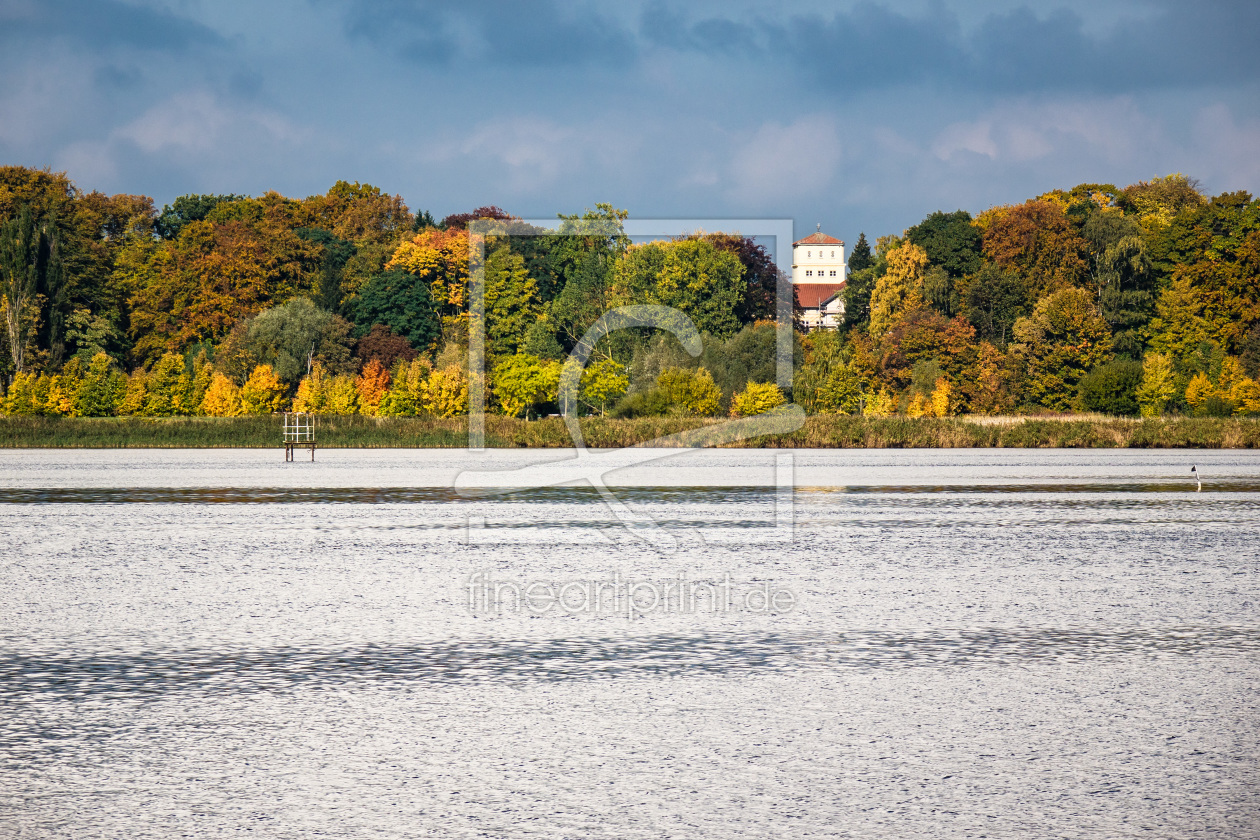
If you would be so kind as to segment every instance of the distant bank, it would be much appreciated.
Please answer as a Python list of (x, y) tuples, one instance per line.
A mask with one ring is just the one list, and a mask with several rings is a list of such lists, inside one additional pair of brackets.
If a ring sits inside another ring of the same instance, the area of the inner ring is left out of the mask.
[[(765, 448), (1260, 448), (1260, 419), (1184, 418), (1134, 419), (1099, 417), (1028, 418), (937, 418), (812, 416), (794, 433), (753, 438), (730, 446)], [(112, 418), (0, 417), (0, 448), (282, 448), (280, 421), (274, 417), (141, 419)], [(352, 416), (320, 418), (316, 436), (320, 448), (455, 448), (467, 445), (467, 419), (376, 418)], [(586, 446), (597, 448), (640, 445), (671, 435), (701, 430), (725, 421), (709, 418), (611, 419), (592, 417), (581, 420)], [(530, 421), (495, 416), (486, 418), (486, 445), (491, 448), (552, 448), (573, 446), (566, 428), (559, 417)]]

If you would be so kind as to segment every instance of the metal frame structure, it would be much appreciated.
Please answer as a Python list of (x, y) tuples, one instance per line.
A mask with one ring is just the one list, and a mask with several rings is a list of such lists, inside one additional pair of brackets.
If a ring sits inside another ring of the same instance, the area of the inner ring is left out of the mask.
[(310, 452), (310, 460), (314, 462), (316, 445), (315, 436), (315, 414), (306, 412), (285, 412), (283, 416), (283, 434), (286, 462), (291, 462), (295, 460), (295, 449), (308, 448)]

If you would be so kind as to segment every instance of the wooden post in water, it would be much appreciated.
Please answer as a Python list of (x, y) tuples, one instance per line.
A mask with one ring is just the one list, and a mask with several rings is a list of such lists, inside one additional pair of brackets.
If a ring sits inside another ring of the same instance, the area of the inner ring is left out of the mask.
[(284, 412), (283, 432), (286, 462), (291, 462), (295, 460), (294, 453), (297, 448), (305, 447), (309, 449), (312, 463), (315, 459), (315, 453), (316, 443), (314, 433), (314, 414), (305, 412)]

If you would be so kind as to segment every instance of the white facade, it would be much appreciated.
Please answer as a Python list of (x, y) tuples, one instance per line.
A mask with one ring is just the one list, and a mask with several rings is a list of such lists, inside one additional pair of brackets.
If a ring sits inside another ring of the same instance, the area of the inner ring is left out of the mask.
[[(792, 280), (794, 284), (811, 283), (844, 283), (846, 266), (844, 255), (844, 243), (824, 235), (816, 234), (793, 245)], [(829, 239), (835, 244), (823, 243), (811, 243), (809, 239)]]
[(833, 330), (838, 328), (843, 320), (844, 311), (843, 294), (835, 293), (831, 298), (823, 302), (819, 308), (804, 308), (801, 317), (801, 322), (808, 332), (817, 329)]

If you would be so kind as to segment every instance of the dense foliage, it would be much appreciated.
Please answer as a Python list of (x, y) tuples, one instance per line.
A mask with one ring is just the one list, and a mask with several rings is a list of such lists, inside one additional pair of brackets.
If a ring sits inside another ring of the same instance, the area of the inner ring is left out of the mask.
[[(576, 386), (579, 411), (616, 417), (751, 415), (794, 401), (811, 413), (920, 416), (1087, 411), (1123, 416), (1260, 414), (1260, 203), (1244, 192), (1208, 197), (1181, 174), (1131, 185), (1085, 184), (979, 214), (937, 211), (899, 235), (858, 239), (851, 253), (841, 329), (794, 336), (792, 394), (776, 386), (775, 288), (784, 277), (762, 246), (735, 233), (698, 233), (668, 241), (633, 243), (623, 230), (627, 212), (602, 204), (543, 230), (490, 206), (436, 220), (371, 185), (339, 181), (326, 194), (294, 199), (279, 195), (183, 195), (160, 211), (144, 196), (83, 193), (60, 172), (0, 166), (0, 370), (5, 414), (90, 417), (266, 414), (287, 408), (342, 415), (453, 417), (468, 412), (469, 327), (483, 319), (487, 408), (526, 420), (556, 411), (564, 360), (610, 307), (658, 303), (686, 314), (666, 330), (643, 328), (612, 333), (596, 342)], [(483, 308), (473, 307), (474, 243), (484, 241)], [(704, 340), (694, 357), (674, 335), (688, 319)]]

